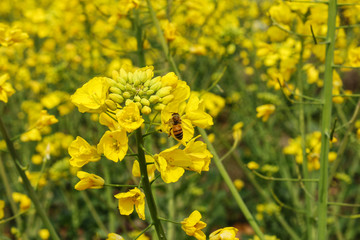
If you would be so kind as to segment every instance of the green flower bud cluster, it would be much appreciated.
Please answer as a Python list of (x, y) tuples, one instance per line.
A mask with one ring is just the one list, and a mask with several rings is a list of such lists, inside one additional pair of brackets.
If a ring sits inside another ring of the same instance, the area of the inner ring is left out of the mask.
[(152, 68), (146, 67), (147, 68), (138, 69), (133, 72), (128, 72), (122, 68), (119, 72), (114, 70), (112, 78), (108, 80), (110, 85), (108, 97), (105, 102), (108, 108), (114, 111), (118, 108), (125, 106), (132, 102), (135, 102), (142, 114), (151, 114), (152, 109), (160, 111), (175, 97), (170, 93), (173, 90), (171, 86), (162, 86), (161, 76), (153, 78), (154, 74)]

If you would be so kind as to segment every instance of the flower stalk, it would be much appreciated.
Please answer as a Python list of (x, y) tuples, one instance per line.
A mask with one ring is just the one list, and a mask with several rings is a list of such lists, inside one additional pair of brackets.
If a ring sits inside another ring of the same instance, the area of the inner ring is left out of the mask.
[(330, 0), (328, 7), (328, 27), (326, 45), (324, 84), (324, 104), (322, 113), (321, 128), (321, 142), (320, 165), (319, 197), (318, 200), (318, 239), (323, 240), (327, 239), (327, 221), (328, 187), (328, 158), (330, 139), (331, 123), (332, 101), (332, 91), (333, 65), (335, 40), (336, 20), (337, 4), (337, 0)]
[(138, 159), (142, 178), (141, 180), (142, 184), (142, 188), (144, 191), (146, 197), (146, 201), (148, 205), (151, 217), (159, 240), (165, 240), (167, 239), (164, 232), (162, 225), (158, 216), (158, 214), (156, 204), (153, 196), (151, 187), (148, 176), (147, 170), (147, 166), (145, 157), (145, 153), (143, 149), (144, 142), (143, 139), (141, 127), (136, 130), (136, 139), (138, 151)]
[(213, 154), (213, 158), (214, 162), (225, 182), (233, 196), (240, 209), (243, 213), (245, 217), (254, 230), (255, 232), (261, 240), (265, 240), (265, 237), (256, 221), (247, 207), (235, 186), (234, 185), (230, 177), (220, 159), (215, 149), (209, 140), (206, 132), (204, 129), (198, 128), (199, 131), (204, 140), (212, 154)]
[(3, 121), (1, 117), (0, 118), (0, 130), (5, 141), (11, 156), (14, 162), (14, 164), (23, 182), (25, 188), (30, 198), (34, 204), (36, 211), (39, 215), (43, 222), (45, 226), (49, 231), (51, 238), (55, 240), (60, 240), (60, 239), (48, 217), (45, 212), (44, 208), (41, 204), (40, 201), (37, 196), (35, 191), (30, 182), (24, 171), (19, 165), (18, 160), (19, 162), (19, 157), (18, 157), (14, 146), (6, 130), (6, 128)]

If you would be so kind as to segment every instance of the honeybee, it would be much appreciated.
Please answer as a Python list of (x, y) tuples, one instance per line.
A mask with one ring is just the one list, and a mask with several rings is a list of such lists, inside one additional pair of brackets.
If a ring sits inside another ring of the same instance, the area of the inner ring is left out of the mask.
[(182, 140), (183, 136), (183, 131), (181, 123), (182, 123), (180, 116), (178, 113), (172, 113), (172, 117), (169, 121), (169, 125), (170, 124), (173, 126), (170, 128), (170, 132), (169, 136), (171, 135), (171, 131), (173, 133), (174, 137), (178, 140)]

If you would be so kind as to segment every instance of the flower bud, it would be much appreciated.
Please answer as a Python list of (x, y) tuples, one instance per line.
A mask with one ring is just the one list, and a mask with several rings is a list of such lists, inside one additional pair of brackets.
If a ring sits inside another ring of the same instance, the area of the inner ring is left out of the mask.
[(105, 101), (106, 106), (113, 111), (115, 111), (117, 109), (117, 105), (116, 104), (113, 100), (107, 99)]
[(107, 79), (108, 82), (110, 86), (116, 86), (117, 82), (115, 80), (108, 78), (110, 79)]
[(133, 100), (129, 99), (128, 98), (125, 102), (126, 107), (127, 106), (131, 103), (133, 103)]
[(150, 96), (149, 100), (151, 104), (152, 103), (157, 103), (160, 99), (157, 95), (154, 95)]
[(150, 104), (149, 100), (145, 98), (142, 98), (140, 102), (141, 104), (145, 106), (149, 106)]
[(151, 95), (154, 94), (155, 91), (150, 89), (151, 90), (147, 90), (146, 93), (149, 97)]
[(142, 99), (138, 96), (135, 96), (134, 99), (135, 102), (140, 102), (141, 100)]
[(133, 89), (133, 86), (129, 84), (126, 84), (125, 88), (127, 88), (125, 89), (129, 91)]
[(151, 81), (151, 79), (150, 81), (149, 79), (145, 81), (143, 85), (144, 87), (148, 87), (150, 85)]
[(141, 109), (141, 113), (145, 114), (146, 115), (150, 114), (151, 112), (151, 108), (147, 106), (145, 106)]
[(128, 72), (128, 78), (127, 82), (131, 84), (133, 83), (133, 79), (134, 75), (132, 72)]
[(165, 107), (167, 105), (163, 104), (160, 103), (158, 104), (153, 108), (158, 111), (162, 111)]
[(174, 99), (174, 95), (170, 94), (166, 96), (161, 99), (161, 101), (163, 104), (167, 104), (172, 100)]
[(125, 85), (126, 85), (127, 81), (126, 80), (127, 78), (126, 77), (122, 78), (124, 77), (120, 77), (117, 79), (120, 84)]
[(118, 71), (114, 70), (112, 72), (112, 79), (114, 79), (114, 80), (118, 78), (120, 75)]
[(170, 94), (172, 88), (169, 86), (165, 86), (167, 87), (163, 87), (159, 89), (156, 93), (156, 95), (160, 97), (161, 98), (166, 96)]
[(127, 99), (131, 97), (131, 94), (127, 91), (122, 94), (124, 98), (128, 98)]
[(154, 84), (150, 86), (150, 89), (154, 91), (158, 91), (161, 87), (161, 82), (158, 82), (154, 83)]
[(122, 92), (119, 88), (115, 87), (110, 87), (110, 89), (109, 89), (111, 93), (121, 94)]
[(143, 109), (142, 108), (142, 106), (140, 102), (136, 102), (137, 107), (138, 105), (139, 110)]
[(125, 80), (125, 83), (128, 76), (127, 72), (122, 68), (121, 68), (119, 72), (120, 78), (123, 78), (121, 79)]
[(121, 104), (124, 100), (124, 99), (121, 95), (114, 93), (110, 93), (108, 97), (115, 102)]
[(155, 83), (160, 82), (161, 84), (161, 77), (159, 76), (150, 80), (150, 86), (154, 85)]
[(115, 85), (115, 86), (121, 90), (121, 91), (125, 91), (125, 85), (119, 82)]

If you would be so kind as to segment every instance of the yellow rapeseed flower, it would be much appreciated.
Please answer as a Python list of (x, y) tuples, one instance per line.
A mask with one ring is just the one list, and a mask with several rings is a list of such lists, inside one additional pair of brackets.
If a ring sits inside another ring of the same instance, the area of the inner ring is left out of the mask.
[(255, 170), (259, 168), (259, 164), (253, 161), (250, 161), (247, 165), (247, 167), (251, 170)]
[(191, 159), (183, 150), (176, 148), (179, 146), (174, 146), (159, 153), (154, 156), (156, 168), (161, 173), (161, 177), (165, 183), (177, 182), (179, 178), (183, 175), (185, 171), (184, 168), (185, 168), (191, 165)]
[(128, 132), (131, 132), (137, 129), (141, 126), (144, 121), (144, 120), (140, 114), (140, 112), (138, 106), (133, 102), (126, 106), (122, 109), (118, 111), (116, 115), (119, 125), (123, 128)]
[(81, 180), (75, 185), (75, 189), (79, 191), (80, 191), (87, 189), (102, 189), (105, 182), (105, 180), (99, 176), (82, 171), (78, 171), (77, 173), (77, 177)]
[(70, 165), (76, 167), (81, 167), (88, 163), (89, 162), (95, 162), (100, 160), (101, 159), (101, 155), (97, 152), (97, 148), (95, 146), (91, 146), (86, 140), (79, 136), (77, 136), (75, 140), (71, 143), (68, 149), (68, 151), (71, 157), (70, 161)]
[(123, 240), (125, 239), (121, 236), (115, 233), (110, 233), (107, 235), (107, 239), (105, 240)]
[(0, 24), (0, 44), (5, 47), (8, 47), (16, 43), (24, 42), (27, 38), (28, 40), (28, 34), (23, 32), (22, 31), (22, 30), (16, 27), (11, 27), (7, 25), (3, 24)]
[(243, 188), (245, 184), (244, 183), (241, 179), (235, 179), (233, 183), (234, 183), (234, 184), (237, 189), (237, 190), (241, 190)]
[(141, 219), (145, 221), (145, 194), (139, 189), (135, 187), (136, 188), (132, 189), (125, 193), (119, 193), (114, 196), (114, 197), (118, 199), (118, 207), (121, 215), (130, 215), (134, 210), (134, 205), (136, 210), (136, 211)]
[(9, 75), (8, 74), (4, 74), (0, 76), (0, 101), (2, 101), (6, 103), (8, 102), (8, 98), (15, 93), (15, 91), (10, 83), (6, 81), (9, 79)]
[(186, 218), (181, 222), (182, 228), (185, 232), (187, 235), (195, 237), (198, 240), (206, 240), (206, 236), (202, 231), (202, 229), (206, 227), (207, 224), (205, 222), (201, 221), (200, 220), (202, 216), (201, 215), (199, 211), (196, 210), (192, 212), (188, 218)]
[(224, 227), (226, 228), (219, 229), (213, 232), (209, 235), (209, 240), (239, 240), (239, 238), (236, 238), (236, 234), (238, 231), (239, 230), (233, 227)]
[(357, 48), (350, 48), (348, 51), (348, 57), (349, 65), (353, 67), (360, 67), (360, 47), (355, 47)]
[(50, 236), (50, 234), (48, 230), (49, 229), (40, 229), (38, 233), (41, 239), (44, 240), (48, 240)]
[(185, 168), (189, 170), (198, 172), (199, 174), (203, 171), (209, 171), (209, 167), (211, 159), (214, 156), (207, 150), (207, 146), (204, 142), (200, 141), (196, 141), (195, 142), (196, 138), (194, 138), (188, 142), (184, 150), (185, 154), (191, 159), (191, 165)]
[(105, 103), (110, 85), (109, 84), (109, 78), (103, 77), (95, 77), (84, 84), (81, 88), (77, 89), (75, 93), (71, 97), (71, 102), (77, 106), (80, 112), (85, 113), (83, 112), (94, 113), (100, 113), (106, 111), (107, 107)]
[(108, 159), (113, 161), (115, 162), (122, 161), (126, 154), (128, 149), (128, 137), (127, 137), (125, 129), (119, 129), (121, 130), (111, 131), (106, 131), (102, 138), (97, 146), (98, 151), (99, 153), (103, 153)]
[(269, 117), (275, 110), (275, 105), (271, 104), (264, 104), (266, 105), (262, 105), (256, 108), (257, 113), (256, 117), (258, 118), (262, 118), (262, 121), (265, 122), (267, 121)]
[(24, 211), (30, 208), (31, 204), (31, 199), (26, 195), (21, 193), (15, 192), (12, 193), (12, 197), (14, 201), (14, 202), (18, 203), (19, 201), (20, 205), (20, 209), (23, 211)]
[(52, 125), (58, 122), (58, 121), (54, 115), (50, 115), (46, 110), (42, 110), (40, 113), (40, 115), (34, 126), (36, 128), (40, 130), (46, 127), (47, 126)]
[[(149, 155), (145, 155), (147, 166), (147, 171), (149, 179), (149, 181), (153, 180), (155, 177), (155, 169), (156, 171), (155, 161), (153, 157)], [(133, 164), (132, 171), (133, 176), (136, 177), (141, 177), (141, 175), (139, 163), (136, 159)], [(150, 164), (151, 163), (153, 164)]]

